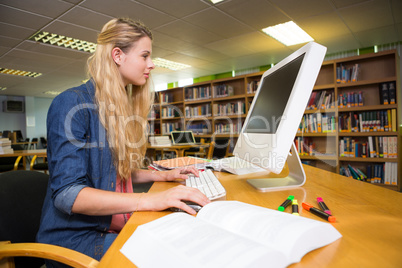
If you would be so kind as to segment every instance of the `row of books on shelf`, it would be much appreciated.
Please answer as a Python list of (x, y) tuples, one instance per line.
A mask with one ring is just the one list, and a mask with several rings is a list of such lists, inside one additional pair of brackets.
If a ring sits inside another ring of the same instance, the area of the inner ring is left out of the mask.
[(207, 124), (203, 123), (198, 123), (194, 124), (194, 123), (187, 126), (187, 130), (191, 130), (194, 134), (207, 134), (211, 132)]
[(210, 99), (212, 95), (211, 94), (211, 90), (210, 86), (205, 86), (207, 87), (195, 87), (185, 88), (184, 90), (185, 96), (185, 100), (188, 101), (199, 100), (206, 99)]
[(357, 92), (346, 92), (342, 94), (339, 94), (338, 99), (338, 108), (346, 108), (353, 107), (364, 106), (364, 103), (363, 92), (361, 91)]
[(389, 109), (387, 110), (370, 111), (362, 112), (356, 112), (340, 113), (338, 120), (339, 132), (378, 132), (382, 131), (397, 132), (397, 120), (396, 109)]
[(160, 113), (158, 109), (153, 109), (153, 107), (148, 115), (148, 120), (152, 120), (159, 119), (160, 117)]
[(10, 154), (15, 152), (11, 146), (11, 140), (8, 138), (0, 138), (0, 154)]
[(309, 110), (324, 109), (335, 108), (334, 105), (335, 100), (334, 97), (334, 92), (328, 92), (325, 90), (321, 90), (323, 91), (313, 91), (308, 102), (306, 109)]
[(239, 134), (241, 130), (242, 127), (242, 123), (241, 122), (231, 123), (226, 123), (221, 122), (223, 123), (216, 123), (215, 126), (215, 133), (220, 134)]
[(300, 156), (336, 156), (336, 154), (332, 152), (329, 152), (323, 153), (316, 150), (315, 145), (312, 138), (304, 137), (296, 137), (294, 141), (295, 146), (297, 151)]
[(218, 85), (214, 85), (213, 88), (213, 97), (216, 98), (231, 96), (234, 96), (234, 90), (233, 86), (224, 84), (220, 84)]
[(397, 158), (397, 136), (382, 137), (376, 136), (377, 137), (368, 136), (367, 140), (363, 140), (349, 137), (345, 137), (339, 140), (339, 150), (340, 156), (347, 157), (377, 158)]
[(319, 113), (315, 113), (313, 114), (304, 114), (298, 129), (298, 133), (328, 133), (335, 132), (336, 130), (336, 120), (334, 115), (330, 115)]
[(179, 117), (181, 116), (181, 112), (180, 111), (177, 107), (173, 106), (169, 106), (167, 107), (163, 107), (162, 110), (162, 118), (170, 118)]
[(246, 106), (244, 101), (236, 101), (238, 102), (222, 103), (214, 103), (213, 106), (213, 114), (217, 116), (234, 115), (241, 115), (246, 113)]
[(365, 166), (365, 170), (349, 165), (340, 167), (340, 174), (348, 177), (363, 181), (374, 183), (379, 183), (387, 185), (397, 185), (398, 173), (398, 167), (396, 163), (385, 162), (387, 163), (375, 164), (370, 164)]
[(359, 80), (360, 69), (360, 65), (358, 64), (353, 64), (355, 65), (349, 67), (345, 66), (342, 64), (340, 64), (340, 65), (336, 67), (336, 82), (338, 83), (342, 83), (355, 82)]
[(185, 116), (186, 118), (199, 117), (206, 117), (211, 116), (211, 106), (209, 103), (207, 104), (196, 106), (186, 106), (185, 109)]
[(394, 82), (384, 82), (386, 83), (381, 83), (379, 84), (380, 92), (380, 103), (385, 105), (390, 104), (395, 104), (396, 102), (396, 83)]
[(171, 92), (161, 92), (160, 95), (160, 100), (162, 104), (167, 103), (169, 103), (174, 102), (173, 93)]
[(181, 123), (179, 122), (170, 122), (166, 123), (162, 123), (161, 130), (162, 130), (162, 134), (165, 135), (169, 134), (173, 131), (177, 130), (181, 130)]
[(249, 94), (256, 93), (257, 90), (260, 82), (260, 80), (254, 80), (250, 82), (247, 85), (247, 93)]

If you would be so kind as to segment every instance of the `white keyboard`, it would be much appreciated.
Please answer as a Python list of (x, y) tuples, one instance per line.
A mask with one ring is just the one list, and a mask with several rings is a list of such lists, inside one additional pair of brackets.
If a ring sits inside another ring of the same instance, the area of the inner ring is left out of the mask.
[(186, 181), (186, 186), (196, 188), (198, 189), (208, 197), (211, 201), (219, 199), (225, 199), (226, 195), (226, 191), (217, 178), (213, 173), (211, 170), (207, 169), (206, 171), (200, 171), (199, 173), (199, 177), (194, 177), (196, 176), (189, 175), (189, 177)]

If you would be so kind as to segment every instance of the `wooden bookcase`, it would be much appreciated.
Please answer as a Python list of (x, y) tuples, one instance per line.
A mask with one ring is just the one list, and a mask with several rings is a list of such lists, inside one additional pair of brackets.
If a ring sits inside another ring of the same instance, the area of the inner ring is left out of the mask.
[[(349, 138), (364, 141), (370, 137), (396, 137), (398, 152), (401, 152), (401, 136), (399, 126), (401, 110), (400, 103), (384, 105), (380, 103), (380, 88), (381, 83), (395, 82), (397, 99), (401, 98), (398, 63), (399, 59), (397, 52), (392, 50), (382, 52), (334, 60), (325, 61), (322, 66), (313, 90), (313, 94), (325, 92), (332, 95), (332, 101), (325, 107), (320, 107), (316, 109), (306, 110), (305, 116), (315, 116), (319, 113), (332, 121), (332, 131), (315, 133), (302, 131), (296, 135), (295, 140), (306, 139), (313, 144), (314, 154), (300, 155), (301, 160), (317, 167), (338, 173), (343, 166), (351, 165), (365, 172), (368, 164), (401, 163), (401, 153), (398, 153), (396, 158), (369, 158), (340, 156), (340, 144), (344, 138)], [(149, 119), (151, 134), (158, 135), (168, 135), (172, 129), (177, 130), (192, 129), (198, 139), (202, 138), (207, 141), (222, 137), (231, 139), (232, 150), (251, 104), (257, 84), (264, 72), (202, 82), (183, 87), (172, 88), (157, 93), (155, 104), (153, 108), (155, 111)], [(340, 118), (345, 114), (383, 111), (395, 109), (397, 115), (396, 124), (396, 131), (360, 132), (341, 132), (339, 125)], [(338, 107), (339, 95), (352, 92), (362, 92), (364, 106)], [(358, 81), (348, 82), (337, 81), (337, 67), (352, 68), (355, 64), (359, 64)], [(396, 185), (377, 184), (396, 190), (401, 191), (401, 170), (398, 170), (399, 177)]]

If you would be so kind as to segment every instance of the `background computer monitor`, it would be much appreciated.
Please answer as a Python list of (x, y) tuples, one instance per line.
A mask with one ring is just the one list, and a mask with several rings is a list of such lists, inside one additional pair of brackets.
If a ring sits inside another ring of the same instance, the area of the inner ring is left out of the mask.
[(172, 131), (171, 134), (171, 136), (173, 144), (177, 145), (184, 144), (191, 144), (195, 143), (195, 139), (192, 131)]
[(325, 47), (313, 42), (312, 41), (287, 57), (263, 74), (249, 111), (244, 123), (234, 150), (234, 155), (264, 168), (277, 174), (281, 172), (289, 155), (290, 150), (299, 125), (309, 99), (323, 61), (326, 51)]

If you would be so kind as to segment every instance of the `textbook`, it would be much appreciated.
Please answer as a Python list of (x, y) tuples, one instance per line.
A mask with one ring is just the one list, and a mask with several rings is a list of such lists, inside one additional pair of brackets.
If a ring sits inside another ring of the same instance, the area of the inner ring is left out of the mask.
[(155, 267), (199, 267), (215, 268), (230, 267), (285, 267), (293, 263), (299, 262), (304, 255), (313, 250), (329, 244), (343, 237), (331, 224), (294, 215), (288, 213), (235, 201), (216, 201), (208, 204), (201, 209), (195, 217), (185, 213), (176, 212), (139, 226), (121, 249), (122, 254), (137, 266), (142, 268)]

